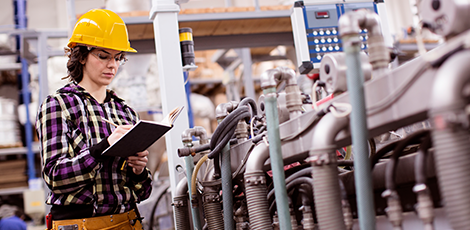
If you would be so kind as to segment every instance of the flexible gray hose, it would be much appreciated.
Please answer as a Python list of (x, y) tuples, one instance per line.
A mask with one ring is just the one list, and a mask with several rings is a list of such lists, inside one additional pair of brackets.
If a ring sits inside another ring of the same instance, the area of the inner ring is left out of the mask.
[[(335, 229), (339, 230), (345, 228), (343, 217), (340, 192), (338, 181), (337, 168), (336, 164), (329, 164), (318, 167), (313, 167), (313, 174), (312, 174), (314, 186), (314, 193), (315, 207), (320, 229), (323, 230)], [(335, 152), (329, 152), (330, 158), (336, 157)], [(333, 206), (330, 204), (337, 204)]]
[(336, 117), (332, 114), (328, 113), (320, 120), (315, 129), (312, 140), (314, 148), (310, 152), (310, 159), (312, 166), (312, 172), (315, 207), (320, 230), (331, 230), (329, 229), (341, 230), (345, 230), (341, 200), (340, 190), (337, 165), (336, 147), (334, 144), (335, 138), (340, 131), (347, 128), (349, 120), (347, 117)]
[(271, 217), (269, 211), (269, 206), (266, 194), (267, 194), (266, 179), (262, 169), (265, 161), (269, 158), (269, 153), (268, 148), (264, 142), (260, 142), (251, 152), (246, 164), (246, 168), (244, 178), (248, 211), (250, 219), (250, 225), (253, 230), (258, 230), (273, 229), (271, 222)]
[(206, 218), (207, 225), (209, 230), (223, 230), (224, 228), (224, 223), (223, 219), (221, 206), (220, 201), (220, 197), (215, 189), (208, 187), (210, 188), (204, 188), (203, 201), (203, 205)]
[(174, 205), (176, 224), (176, 229), (181, 230), (190, 230), (190, 224), (189, 220), (190, 220), (188, 205), (188, 194), (180, 196), (174, 198)]
[(429, 114), (434, 122), (435, 129), (432, 133), (432, 138), (435, 149), (434, 153), (440, 190), (445, 203), (444, 205), (451, 225), (454, 230), (468, 229), (470, 225), (470, 158), (470, 134), (468, 131), (468, 115), (465, 111), (465, 108), (468, 104), (468, 94), (464, 96), (465, 88), (470, 80), (470, 65), (467, 64), (470, 57), (470, 52), (466, 50), (451, 55), (438, 70), (432, 91), (431, 106)]
[(437, 130), (433, 132), (433, 143), (435, 143), (435, 151), (436, 165), (438, 172), (440, 187), (445, 203), (445, 207), (452, 226), (456, 230), (467, 229), (470, 225), (470, 196), (468, 192), (470, 191), (470, 156), (469, 152), (470, 148), (470, 135), (466, 129), (454, 130), (449, 128), (444, 130)]
[(264, 173), (261, 171), (259, 172), (245, 173), (246, 196), (249, 214), (250, 220), (251, 229), (256, 230), (261, 230), (272, 229), (271, 218), (268, 210), (269, 210), (267, 198), (267, 192), (266, 181)]
[(173, 200), (173, 204), (175, 211), (176, 226), (178, 230), (190, 230), (190, 219), (188, 205), (188, 199), (189, 197), (188, 192), (188, 188), (187, 177), (183, 177), (179, 182), (176, 188), (174, 202)]

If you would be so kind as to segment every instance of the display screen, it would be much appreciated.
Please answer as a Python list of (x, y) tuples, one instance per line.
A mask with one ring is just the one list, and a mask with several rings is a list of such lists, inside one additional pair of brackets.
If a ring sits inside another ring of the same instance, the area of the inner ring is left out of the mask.
[(315, 15), (317, 19), (328, 18), (329, 18), (329, 12), (327, 11), (319, 11), (315, 12)]

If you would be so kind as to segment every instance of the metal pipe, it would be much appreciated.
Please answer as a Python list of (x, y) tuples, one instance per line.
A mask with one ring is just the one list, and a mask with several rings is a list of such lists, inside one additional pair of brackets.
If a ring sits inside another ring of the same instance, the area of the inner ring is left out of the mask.
[[(224, 228), (227, 230), (233, 230), (235, 226), (233, 215), (233, 198), (232, 189), (233, 191), (232, 180), (231, 162), (230, 153), (230, 142), (226, 142), (228, 143), (223, 147), (221, 155), (221, 164), (222, 194), (223, 206)], [(227, 114), (232, 111), (238, 106), (238, 102), (229, 102), (221, 104), (216, 107), (216, 117), (219, 123), (220, 124), (224, 118), (226, 118)], [(218, 163), (217, 161), (213, 163)]]
[(438, 70), (432, 91), (429, 115), (432, 119), (435, 128), (432, 132), (432, 138), (435, 149), (434, 153), (436, 162), (437, 174), (442, 196), (445, 201), (445, 209), (451, 225), (453, 229), (466, 229), (470, 224), (470, 195), (470, 169), (468, 166), (470, 163), (470, 134), (468, 131), (468, 113), (465, 112), (469, 97), (468, 93), (470, 65), (467, 64), (470, 57), (470, 52), (466, 50), (457, 53), (451, 56)]
[(272, 229), (271, 218), (269, 211), (269, 206), (266, 194), (267, 193), (266, 180), (262, 169), (266, 160), (269, 158), (269, 151), (267, 145), (261, 141), (252, 151), (247, 161), (244, 179), (246, 190), (246, 197), (251, 229), (257, 230), (260, 229)]
[(233, 215), (233, 195), (232, 190), (233, 192), (232, 179), (231, 163), (230, 154), (230, 143), (227, 143), (223, 149), (221, 154), (222, 168), (221, 172), (222, 180), (222, 195), (223, 205), (224, 227), (227, 230), (233, 230), (235, 226)]
[[(209, 143), (209, 138), (208, 138), (206, 130), (203, 127), (199, 126), (195, 126), (195, 127), (187, 129), (181, 134), (181, 138), (184, 143), (191, 143), (192, 141), (192, 136), (200, 137), (199, 138), (200, 142), (199, 140), (200, 145), (206, 144)], [(191, 146), (186, 146), (189, 147)]]
[(278, 67), (277, 69), (282, 73), (281, 76), (280, 81), (284, 81), (286, 82), (286, 86), (285, 90), (286, 94), (286, 106), (289, 112), (289, 118), (292, 119), (301, 115), (302, 113), (302, 104), (301, 93), (299, 88), (297, 84), (296, 74), (295, 71), (289, 68), (285, 67)]
[(275, 78), (284, 75), (278, 68), (273, 70), (268, 70), (261, 75), (261, 86), (263, 90), (263, 94), (265, 95), (265, 110), (267, 125), (270, 158), (271, 160), (271, 165), (273, 176), (273, 181), (275, 190), (277, 211), (278, 211), (279, 221), (280, 228), (284, 230), (291, 230), (291, 223), (285, 182), (285, 178), (283, 166), (284, 166), (282, 155), (281, 143), (279, 129), (279, 120), (277, 106), (276, 83)]
[(175, 208), (175, 215), (176, 229), (181, 230), (190, 230), (189, 214), (188, 207), (188, 183), (187, 177), (185, 177), (181, 179), (177, 185), (174, 198), (173, 205)]
[[(370, 167), (368, 156), (368, 135), (364, 94), (364, 77), (360, 55), (361, 47), (361, 41), (359, 37), (359, 32), (361, 28), (368, 29), (371, 37), (375, 37), (381, 37), (380, 26), (379, 20), (375, 14), (367, 10), (359, 10), (357, 11), (349, 12), (342, 16), (339, 21), (339, 30), (343, 43), (343, 47), (346, 55), (347, 77), (348, 89), (350, 97), (350, 102), (352, 106), (351, 119), (350, 126), (353, 146), (356, 153), (354, 160), (355, 168), (355, 175), (359, 225), (362, 230), (376, 229), (375, 215)], [(370, 56), (370, 61), (374, 70), (386, 69), (387, 58), (382, 54), (378, 54), (383, 49), (377, 48), (377, 49), (368, 50), (373, 52)], [(375, 43), (380, 43), (379, 38), (377, 38)]]
[[(208, 139), (206, 131), (203, 127), (197, 126), (196, 127), (187, 129), (181, 134), (183, 143), (184, 143), (185, 147), (192, 147), (192, 136), (200, 137), (199, 138), (201, 145), (209, 142), (209, 137)], [(184, 158), (186, 167), (187, 178), (192, 178), (194, 167), (193, 155), (189, 155)], [(201, 222), (198, 210), (196, 207), (191, 207), (191, 213), (193, 221), (193, 226), (195, 230), (201, 229)], [(188, 185), (189, 195), (189, 200), (192, 200), (192, 188), (190, 180), (186, 180)]]
[(332, 113), (328, 113), (318, 123), (313, 134), (312, 142), (313, 149), (311, 150), (309, 159), (312, 165), (312, 171), (314, 198), (317, 217), (318, 221), (319, 229), (324, 230), (332, 229), (339, 230), (346, 230), (344, 222), (342, 208), (341, 197), (337, 167), (337, 158), (335, 148), (335, 138), (338, 133), (348, 127), (349, 118), (345, 117), (335, 117)]
[[(380, 17), (376, 13), (366, 9), (361, 9), (356, 11), (346, 13), (340, 18), (339, 23), (339, 29), (341, 37), (348, 36), (358, 36), (361, 29), (367, 29), (369, 38), (368, 43), (369, 60), (372, 66), (373, 70), (372, 74), (375, 76), (379, 75), (388, 70), (388, 66), (390, 59), (389, 51), (385, 44), (383, 35), (382, 35), (380, 23)], [(344, 39), (342, 44), (345, 44)]]

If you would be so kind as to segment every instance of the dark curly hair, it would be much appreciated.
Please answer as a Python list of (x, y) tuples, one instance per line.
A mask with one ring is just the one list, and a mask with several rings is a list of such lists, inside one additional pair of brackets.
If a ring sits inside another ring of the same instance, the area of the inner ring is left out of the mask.
[(66, 47), (65, 50), (66, 54), (69, 58), (68, 62), (67, 63), (67, 71), (68, 75), (64, 78), (62, 79), (67, 79), (67, 77), (70, 81), (74, 81), (78, 83), (83, 79), (83, 68), (84, 64), (81, 63), (87, 58), (87, 57), (91, 50), (91, 48), (89, 51), (88, 47), (84, 46), (76, 46), (72, 48), (70, 48)]
[[(67, 63), (67, 71), (68, 75), (62, 79), (69, 79), (69, 81), (74, 81), (78, 83), (82, 82), (83, 76), (83, 68), (84, 64), (81, 63), (87, 59), (88, 55), (94, 48), (89, 47), (81, 45), (79, 45), (72, 48), (67, 47), (64, 49), (69, 59)], [(125, 59), (125, 52), (122, 52), (121, 57)]]

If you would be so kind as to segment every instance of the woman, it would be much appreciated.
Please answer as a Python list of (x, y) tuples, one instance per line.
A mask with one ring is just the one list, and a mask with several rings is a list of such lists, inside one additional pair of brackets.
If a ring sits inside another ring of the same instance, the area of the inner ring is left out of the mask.
[[(41, 146), (43, 177), (51, 192), (46, 202), (51, 205), (52, 229), (69, 229), (65, 226), (81, 229), (141, 229), (140, 217), (135, 204), (148, 198), (151, 192), (151, 176), (146, 167), (148, 152), (144, 151), (126, 159), (118, 157), (108, 157), (100, 155), (104, 150), (115, 142), (138, 121), (137, 113), (128, 106), (113, 92), (107, 89), (119, 68), (126, 61), (125, 52), (136, 52), (129, 44), (126, 25), (117, 14), (109, 10), (95, 9), (84, 14), (78, 21), (66, 49), (69, 59), (67, 64), (69, 83), (47, 97), (39, 109), (36, 125)], [(106, 119), (117, 125), (117, 127), (107, 124)]]

